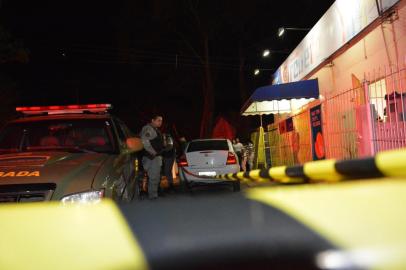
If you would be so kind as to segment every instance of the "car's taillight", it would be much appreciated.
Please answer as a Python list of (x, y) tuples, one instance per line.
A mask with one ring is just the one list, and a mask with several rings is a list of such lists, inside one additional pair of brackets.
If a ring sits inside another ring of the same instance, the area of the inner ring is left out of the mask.
[(230, 152), (228, 152), (227, 160), (226, 164), (228, 165), (237, 164), (237, 162), (236, 155), (234, 153)]
[(178, 165), (180, 167), (187, 167), (188, 165), (188, 163), (185, 155), (183, 155), (179, 158)]

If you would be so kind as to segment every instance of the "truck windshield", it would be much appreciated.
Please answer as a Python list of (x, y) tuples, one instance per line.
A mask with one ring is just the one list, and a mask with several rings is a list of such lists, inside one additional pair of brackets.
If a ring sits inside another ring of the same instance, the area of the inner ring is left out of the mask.
[(89, 152), (110, 153), (115, 152), (115, 147), (113, 138), (111, 132), (109, 121), (101, 119), (63, 119), (61, 120), (48, 120), (28, 122), (11, 123), (4, 128), (0, 133), (0, 154), (17, 152), (34, 151), (57, 151), (80, 152)]

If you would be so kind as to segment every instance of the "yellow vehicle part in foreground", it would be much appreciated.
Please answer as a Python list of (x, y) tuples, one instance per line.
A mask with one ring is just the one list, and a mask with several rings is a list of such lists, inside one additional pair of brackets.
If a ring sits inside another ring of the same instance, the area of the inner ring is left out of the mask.
[(107, 199), (99, 204), (89, 205), (64, 205), (57, 203), (40, 203), (4, 205), (0, 207), (0, 269), (120, 269), (147, 269), (147, 263), (142, 251), (138, 245), (119, 210), (113, 202)]
[(332, 251), (320, 259), (323, 268), (329, 269), (333, 266), (340, 268), (348, 267), (353, 268), (386, 269), (406, 269), (406, 179), (385, 179), (330, 184), (318, 184), (294, 186), (277, 186), (269, 188), (257, 188), (249, 191), (247, 196), (252, 199), (257, 200), (277, 208), (296, 219), (344, 250), (339, 252)]
[[(312, 184), (292, 186), (279, 186), (255, 188), (247, 191), (241, 200), (251, 199), (280, 210), (333, 244), (338, 250), (328, 250), (314, 255), (320, 269), (357, 268), (380, 269), (406, 269), (406, 195), (406, 181), (399, 179), (380, 178), (380, 179), (327, 184)], [(105, 200), (101, 203), (90, 205), (65, 205), (54, 203), (11, 204), (0, 206), (0, 269), (147, 269), (148, 265), (146, 257), (118, 208), (110, 200)], [(241, 233), (246, 235), (252, 232), (242, 229)]]

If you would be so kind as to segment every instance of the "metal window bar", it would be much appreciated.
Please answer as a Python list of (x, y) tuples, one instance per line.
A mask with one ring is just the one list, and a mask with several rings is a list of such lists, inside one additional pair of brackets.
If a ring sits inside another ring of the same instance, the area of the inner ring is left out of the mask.
[(374, 71), (372, 76), (368, 73), (367, 80), (369, 83), (369, 95), (371, 106), (377, 110), (370, 113), (377, 113), (377, 117), (372, 117), (373, 121), (372, 125), (374, 137), (374, 152), (377, 152), (385, 150), (401, 148), (406, 146), (406, 104), (404, 83), (406, 75), (404, 65), (403, 67), (397, 64), (382, 70)]
[(323, 131), (325, 140), (326, 152), (326, 158), (331, 158), (350, 159), (358, 156), (357, 138), (359, 137), (357, 126), (357, 115), (359, 114), (356, 109), (360, 100), (360, 94), (361, 90), (358, 88), (356, 89), (351, 89), (335, 95), (328, 96), (325, 100), (321, 102), (323, 115)]

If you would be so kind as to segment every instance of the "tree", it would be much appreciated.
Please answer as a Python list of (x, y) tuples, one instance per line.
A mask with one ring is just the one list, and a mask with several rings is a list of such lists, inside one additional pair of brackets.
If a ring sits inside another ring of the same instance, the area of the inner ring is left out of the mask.
[[(172, 2), (163, 7), (161, 1), (156, 0), (155, 6), (158, 8), (158, 17), (168, 26), (182, 39), (187, 48), (196, 56), (203, 68), (202, 71), (203, 82), (202, 86), (203, 98), (203, 109), (200, 127), (200, 136), (205, 137), (210, 136), (213, 125), (213, 121), (215, 108), (214, 97), (214, 92), (216, 88), (216, 77), (219, 63), (221, 63), (221, 67), (228, 67), (235, 66), (235, 72), (239, 74), (239, 94), (242, 105), (248, 97), (246, 81), (247, 71), (247, 51), (252, 51), (252, 46), (253, 34), (249, 29), (248, 25), (256, 15), (258, 11), (254, 5), (239, 1), (215, 1), (184, 0), (175, 5)], [(216, 89), (220, 91), (223, 89)]]
[[(202, 67), (202, 75), (203, 81), (202, 85), (203, 99), (203, 105), (200, 126), (200, 137), (210, 137), (213, 126), (214, 96), (213, 74), (210, 58), (210, 42), (213, 38), (218, 24), (212, 17), (209, 8), (197, 0), (186, 0), (178, 2), (179, 7), (171, 4), (172, 3), (163, 4), (161, 0), (159, 4), (156, 0), (155, 2), (156, 14), (158, 14), (162, 24), (167, 26), (173, 32), (183, 41), (185, 46), (195, 57), (198, 62)], [(179, 17), (183, 21), (184, 25), (179, 21)], [(184, 13), (179, 14), (179, 11)]]
[[(215, 93), (219, 96), (224, 95), (224, 88), (228, 91), (230, 104), (244, 103), (248, 96), (247, 85), (247, 64), (250, 64), (247, 53), (254, 54), (251, 46), (255, 36), (251, 29), (262, 28), (252, 26), (252, 19), (258, 12), (257, 7), (252, 4), (228, 1), (203, 1), (195, 0), (161, 1), (157, 0), (147, 2), (126, 0), (121, 12), (120, 37), (119, 36), (120, 47), (131, 54), (131, 50), (140, 46), (142, 50), (146, 47), (138, 44), (148, 44), (149, 54), (153, 54), (168, 66), (175, 67), (182, 72), (185, 80), (193, 81), (197, 85), (193, 89), (201, 89), (201, 101), (199, 96), (195, 95), (195, 102), (201, 102), (202, 106), (202, 111), (200, 123), (200, 137), (210, 136), (213, 125), (214, 113), (216, 112)], [(156, 82), (155, 78), (159, 78), (163, 81), (168, 81), (164, 78), (170, 74), (174, 80), (169, 80), (173, 87), (167, 86), (172, 90), (178, 88), (180, 75), (176, 76), (169, 72), (165, 74), (162, 70), (168, 71), (162, 64), (160, 72), (158, 68), (149, 73), (147, 77), (153, 77), (152, 83)], [(154, 60), (130, 57), (127, 53), (122, 55), (130, 61), (150, 63)], [(199, 72), (199, 80), (193, 80), (190, 75), (194, 76)], [(140, 27), (145, 24), (149, 25), (147, 29)], [(264, 1), (262, 5), (269, 5), (268, 1)], [(150, 8), (151, 14), (144, 13)], [(189, 67), (189, 71), (187, 71), (181, 67)], [(225, 83), (226, 77), (232, 79)], [(232, 92), (228, 89), (235, 89), (238, 91)], [(167, 44), (161, 47), (156, 44)], [(145, 71), (138, 70), (139, 74)], [(173, 60), (173, 66), (169, 62)], [(143, 69), (149, 69), (149, 65)], [(168, 38), (171, 43), (167, 43)]]

